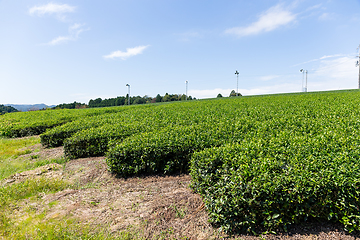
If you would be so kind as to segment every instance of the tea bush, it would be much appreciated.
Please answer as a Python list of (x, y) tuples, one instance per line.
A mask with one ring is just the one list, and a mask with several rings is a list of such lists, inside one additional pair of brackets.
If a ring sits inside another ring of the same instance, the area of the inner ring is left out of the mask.
[(359, 163), (360, 149), (360, 136), (356, 133), (351, 134), (328, 131), (315, 136), (287, 131), (274, 134), (270, 134), (266, 137), (245, 139), (237, 144), (230, 144), (217, 148), (210, 148), (193, 154), (191, 161), (192, 188), (201, 194), (210, 215), (211, 221), (229, 232), (244, 232), (285, 229), (291, 224), (303, 222), (312, 219), (341, 222), (348, 231), (360, 230), (360, 214), (359, 210), (360, 188), (360, 167)]

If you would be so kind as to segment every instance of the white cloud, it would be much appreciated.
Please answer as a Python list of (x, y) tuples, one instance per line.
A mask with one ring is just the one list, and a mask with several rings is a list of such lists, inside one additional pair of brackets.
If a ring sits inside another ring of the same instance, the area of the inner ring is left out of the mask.
[[(350, 57), (341, 57), (331, 60), (322, 60), (318, 69), (313, 72), (313, 77), (315, 81), (314, 83), (314, 87), (319, 90), (324, 89), (328, 90), (333, 89), (346, 89), (357, 88), (358, 78), (358, 69), (355, 65), (355, 59)], [(308, 76), (311, 77), (311, 75)]]
[(49, 4), (39, 6), (35, 6), (29, 9), (29, 14), (41, 16), (47, 14), (51, 15), (52, 14), (62, 14), (72, 12), (74, 12), (76, 8), (75, 6), (71, 6), (67, 4), (61, 4), (51, 3), (47, 3)]
[(304, 62), (293, 65), (290, 67), (293, 67), (306, 64), (312, 62), (323, 60), (329, 58), (340, 57), (345, 56), (347, 55), (341, 54), (335, 54), (331, 55), (326, 55), (322, 57), (314, 59)]
[(255, 22), (246, 27), (237, 27), (231, 28), (226, 30), (224, 33), (237, 35), (239, 38), (244, 36), (260, 34), (260, 33), (272, 31), (280, 27), (288, 24), (296, 20), (296, 15), (289, 11), (285, 9), (279, 4), (269, 9), (258, 17), (260, 18)]
[(56, 45), (68, 42), (69, 41), (73, 40), (74, 39), (70, 36), (60, 36), (56, 38), (55, 38), (48, 43), (48, 45)]
[(67, 36), (60, 36), (56, 38), (55, 38), (48, 43), (46, 44), (51, 45), (57, 45), (65, 43), (71, 41), (76, 41), (79, 37), (80, 33), (81, 33), (90, 29), (88, 28), (84, 28), (85, 24), (78, 24), (78, 23), (71, 25), (68, 30), (70, 34)]
[(331, 20), (335, 19), (335, 15), (331, 13), (323, 13), (319, 16), (319, 20), (324, 21)]
[[(307, 88), (309, 92), (316, 91), (341, 90), (342, 89), (356, 89), (358, 86), (358, 72), (359, 70), (355, 65), (356, 60), (352, 57), (347, 56), (343, 57), (335, 57), (338, 55), (330, 55), (319, 58), (319, 67), (316, 69), (308, 69), (307, 84)], [(277, 84), (275, 80), (273, 85), (259, 85), (253, 88), (239, 88), (239, 92), (244, 96), (253, 95), (271, 94), (282, 93), (300, 92), (302, 87), (302, 74), (290, 75), (288, 76), (272, 75), (278, 78), (283, 82)], [(219, 92), (225, 97), (228, 97), (230, 93), (233, 89), (227, 89), (215, 88), (217, 89), (195, 90), (189, 90), (189, 95), (198, 98), (215, 98)], [(273, 76), (264, 76), (264, 79), (269, 79)]]
[[(279, 93), (300, 92), (301, 88), (301, 82), (299, 83), (287, 83), (267, 86), (263, 86), (255, 88), (249, 89), (240, 88), (239, 91), (243, 96), (253, 95), (270, 94)], [(223, 97), (228, 97), (230, 94), (232, 90), (237, 90), (235, 89), (227, 89), (215, 88), (217, 89), (197, 90), (189, 90), (189, 95), (190, 95), (199, 99), (206, 98), (214, 98), (216, 97), (218, 93), (221, 93)]]
[(142, 54), (145, 49), (149, 47), (149, 45), (145, 45), (147, 46), (139, 46), (132, 48), (127, 48), (125, 52), (120, 51), (115, 51), (108, 55), (102, 56), (106, 59), (111, 59), (120, 58), (123, 60), (125, 60), (130, 57), (133, 56), (137, 55)]
[(215, 98), (219, 93), (222, 94), (223, 97), (226, 97), (230, 95), (230, 92), (234, 89), (227, 89), (215, 88), (217, 89), (199, 90), (189, 90), (188, 93), (190, 96), (195, 97), (200, 99), (203, 98)]

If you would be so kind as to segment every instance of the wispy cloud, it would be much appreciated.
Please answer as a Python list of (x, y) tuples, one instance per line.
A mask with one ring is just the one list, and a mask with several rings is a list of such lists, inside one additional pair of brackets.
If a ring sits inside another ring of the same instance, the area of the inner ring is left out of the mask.
[(122, 60), (126, 60), (127, 58), (141, 54), (142, 54), (145, 49), (149, 47), (149, 45), (145, 45), (147, 46), (139, 46), (132, 48), (127, 48), (125, 52), (118, 50), (120, 51), (115, 51), (111, 53), (108, 55), (102, 56), (106, 59), (110, 59), (121, 58)]
[[(66, 13), (70, 13), (75, 12), (75, 11), (77, 7), (66, 4), (48, 3), (48, 4), (37, 6), (31, 7), (28, 11), (30, 15), (35, 15), (40, 17), (44, 15), (53, 15), (59, 20), (65, 22), (66, 19)], [(70, 25), (68, 29), (68, 35), (64, 36), (59, 36), (53, 39), (49, 42), (44, 45), (50, 45), (52, 46), (61, 44), (66, 43), (70, 41), (76, 41), (79, 37), (80, 33), (84, 32), (89, 30), (89, 28), (84, 28), (85, 24), (82, 24), (77, 23)]]
[(42, 16), (45, 15), (50, 15), (55, 14), (60, 20), (64, 20), (65, 18), (65, 13), (70, 13), (75, 11), (77, 7), (66, 4), (63, 4), (49, 3), (45, 5), (35, 6), (30, 8), (29, 10), (29, 14), (32, 15)]
[(339, 57), (343, 57), (348, 55), (342, 54), (334, 54), (332, 55), (325, 55), (322, 57), (314, 59), (300, 63), (290, 66), (293, 67), (306, 64), (309, 63), (318, 61), (330, 58)]
[(175, 35), (179, 36), (179, 41), (188, 42), (192, 39), (196, 38), (200, 38), (202, 35), (198, 32), (192, 31), (188, 31), (190, 32), (187, 32), (179, 34), (175, 34)]
[(288, 10), (284, 9), (282, 5), (280, 4), (269, 9), (265, 12), (260, 15), (257, 21), (252, 23), (246, 27), (237, 27), (231, 28), (226, 30), (225, 33), (235, 35), (239, 37), (243, 37), (246, 36), (259, 34), (265, 32), (269, 32), (274, 30), (280, 27), (288, 24), (296, 20), (296, 14), (294, 14)]
[(56, 45), (68, 42), (69, 41), (73, 40), (71, 36), (60, 36), (56, 38), (55, 38), (48, 43), (48, 45)]
[(51, 45), (57, 45), (65, 43), (71, 41), (76, 41), (79, 37), (80, 33), (84, 32), (89, 30), (89, 28), (84, 28), (85, 24), (77, 24), (77, 23), (70, 26), (68, 32), (69, 30), (69, 35), (65, 36), (60, 36), (55, 38), (46, 44)]
[(338, 58), (331, 60), (322, 60), (320, 64), (320, 66), (314, 73), (315, 76), (320, 76), (328, 78), (326, 79), (332, 79), (340, 81), (338, 82), (345, 81), (348, 79), (356, 79), (358, 74), (358, 70), (355, 66), (355, 59), (350, 57), (338, 57)]
[(267, 75), (269, 76), (264, 76), (260, 77), (260, 80), (264, 81), (268, 81), (279, 77), (279, 75)]

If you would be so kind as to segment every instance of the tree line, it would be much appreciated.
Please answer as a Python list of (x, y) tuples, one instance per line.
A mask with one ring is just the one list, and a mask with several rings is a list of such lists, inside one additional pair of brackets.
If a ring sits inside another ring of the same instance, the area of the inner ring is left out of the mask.
[[(166, 93), (163, 97), (159, 94), (158, 93), (156, 97), (150, 97), (146, 95), (142, 97), (140, 96), (130, 96), (130, 105), (145, 104), (149, 103), (164, 102), (178, 101), (182, 101), (186, 100), (186, 95), (182, 94), (170, 94)], [(122, 96), (115, 98), (103, 99), (99, 98), (95, 99), (96, 100), (91, 99), (88, 104), (89, 108), (98, 107), (120, 106), (129, 104), (129, 97), (127, 94), (126, 96)], [(189, 96), (188, 95), (187, 100), (192, 100), (197, 98), (191, 98), (193, 97)]]
[[(72, 109), (91, 108), (104, 107), (119, 106), (128, 105), (129, 99), (128, 93), (126, 96), (119, 96), (115, 98), (101, 99), (103, 98), (91, 99), (89, 100), (88, 104), (76, 102), (72, 103), (65, 103), (57, 105), (52, 109)], [(154, 98), (146, 95), (142, 97), (140, 96), (130, 96), (130, 105), (145, 104), (151, 103), (166, 102), (177, 101), (194, 100), (197, 98), (190, 96), (186, 97), (186, 94), (170, 94), (166, 93), (163, 97), (159, 93)], [(228, 97), (232, 97), (236, 96), (235, 90), (232, 90)], [(224, 97), (219, 93), (217, 97)], [(241, 93), (238, 93), (238, 96), (242, 96)]]
[[(129, 101), (129, 96), (128, 95), (124, 96), (120, 96), (115, 98), (101, 99), (103, 98), (91, 99), (89, 100), (88, 104), (76, 102), (72, 103), (65, 103), (57, 105), (52, 109), (74, 109), (87, 108), (106, 107), (117, 106), (128, 105)], [(144, 104), (162, 102), (180, 101), (189, 100), (193, 100), (197, 99), (189, 95), (186, 99), (186, 95), (182, 94), (170, 94), (166, 93), (163, 97), (159, 94), (154, 98), (146, 95), (142, 97), (140, 96), (130, 96), (130, 105)]]
[(18, 110), (13, 107), (9, 106), (0, 105), (0, 115), (7, 113), (14, 112), (18, 112)]

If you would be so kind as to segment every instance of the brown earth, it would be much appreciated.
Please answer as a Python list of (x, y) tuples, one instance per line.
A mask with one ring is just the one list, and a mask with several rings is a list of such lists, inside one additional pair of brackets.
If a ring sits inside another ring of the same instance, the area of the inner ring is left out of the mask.
[[(73, 187), (53, 194), (43, 194), (39, 200), (35, 201), (26, 200), (14, 211), (14, 215), (20, 217), (24, 214), (25, 207), (31, 205), (32, 209), (38, 213), (46, 214), (45, 219), (60, 219), (64, 217), (72, 217), (92, 226), (96, 229), (100, 226), (105, 228), (110, 232), (116, 235), (118, 231), (127, 230), (137, 232), (139, 237), (150, 239), (167, 239), (171, 238), (180, 239), (242, 239), (246, 240), (257, 239), (358, 239), (359, 235), (346, 233), (340, 226), (320, 223), (309, 223), (305, 225), (292, 227), (287, 233), (267, 234), (259, 236), (241, 235), (230, 237), (222, 234), (208, 222), (208, 217), (201, 198), (198, 194), (194, 193), (189, 186), (191, 179), (189, 175), (136, 177), (126, 179), (117, 177), (108, 172), (104, 157), (71, 160), (64, 166), (57, 164), (51, 164), (29, 171), (14, 175), (4, 180), (1, 184), (12, 184), (28, 178), (46, 177), (51, 178), (60, 178), (73, 182)], [(57, 158), (63, 156), (63, 148), (43, 149), (38, 145), (31, 150), (37, 149), (41, 151), (22, 156), (34, 160), (34, 153), (41, 158)]]

